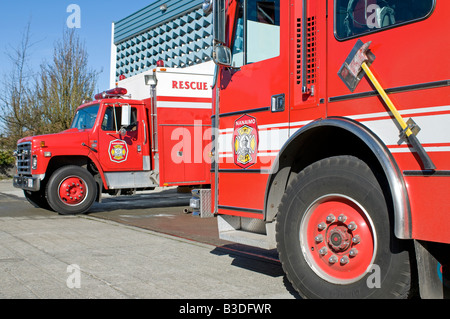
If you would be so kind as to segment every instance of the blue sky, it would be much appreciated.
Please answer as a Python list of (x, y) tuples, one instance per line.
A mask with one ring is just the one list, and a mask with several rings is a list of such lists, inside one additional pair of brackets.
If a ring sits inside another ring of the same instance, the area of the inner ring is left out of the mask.
[(5, 53), (8, 47), (17, 47), (21, 41), (23, 33), (29, 21), (31, 25), (30, 30), (32, 46), (31, 51), (30, 64), (31, 68), (37, 70), (43, 60), (51, 61), (55, 41), (61, 38), (68, 19), (72, 12), (66, 12), (69, 4), (77, 4), (80, 8), (81, 28), (77, 29), (80, 39), (84, 41), (89, 55), (89, 66), (98, 71), (103, 70), (99, 77), (98, 84), (98, 92), (109, 88), (111, 38), (111, 23), (120, 20), (152, 3), (154, 0), (141, 1), (137, 0), (88, 0), (71, 0), (67, 1), (55, 0), (2, 0), (0, 18), (0, 76), (4, 76), (12, 67)]

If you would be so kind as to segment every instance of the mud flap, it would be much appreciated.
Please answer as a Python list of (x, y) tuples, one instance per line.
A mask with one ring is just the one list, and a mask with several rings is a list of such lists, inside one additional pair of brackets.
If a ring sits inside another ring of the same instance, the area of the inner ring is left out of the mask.
[(450, 299), (450, 277), (449, 250), (448, 245), (424, 242), (415, 240), (415, 249), (417, 261), (420, 295), (424, 299)]

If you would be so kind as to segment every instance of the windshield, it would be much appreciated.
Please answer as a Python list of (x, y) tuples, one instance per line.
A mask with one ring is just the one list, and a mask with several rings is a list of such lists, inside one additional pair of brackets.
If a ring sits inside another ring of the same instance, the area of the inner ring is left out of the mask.
[(99, 109), (99, 105), (98, 104), (80, 109), (77, 112), (72, 123), (71, 128), (76, 128), (80, 130), (85, 129), (90, 129), (94, 126), (97, 115)]

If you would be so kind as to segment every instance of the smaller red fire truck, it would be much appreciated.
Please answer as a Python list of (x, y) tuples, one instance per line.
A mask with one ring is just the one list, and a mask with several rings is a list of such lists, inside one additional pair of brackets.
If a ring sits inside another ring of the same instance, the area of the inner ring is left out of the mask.
[(159, 67), (131, 78), (120, 81), (121, 86), (96, 95), (94, 100), (83, 104), (77, 110), (71, 128), (58, 134), (27, 137), (18, 141), (18, 147), (15, 153), (17, 161), (17, 174), (13, 180), (14, 187), (23, 189), (26, 197), (33, 205), (52, 209), (61, 214), (77, 214), (87, 212), (95, 200), (100, 202), (102, 193), (117, 194), (133, 193), (137, 190), (151, 189), (159, 186), (204, 185), (210, 184), (210, 154), (202, 154), (211, 141), (211, 107), (212, 63), (205, 64), (182, 69)]

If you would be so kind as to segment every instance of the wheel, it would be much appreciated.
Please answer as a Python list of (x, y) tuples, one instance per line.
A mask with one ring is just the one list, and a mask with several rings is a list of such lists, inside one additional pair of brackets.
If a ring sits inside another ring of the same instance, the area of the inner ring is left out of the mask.
[(411, 285), (411, 272), (409, 264), (409, 252), (400, 247), (400, 243), (393, 234), (387, 203), (381, 187), (371, 170), (363, 161), (351, 156), (337, 156), (318, 161), (305, 169), (295, 177), (288, 187), (282, 199), (277, 217), (276, 236), (280, 260), (287, 277), (302, 297), (307, 298), (404, 298), (408, 296)]
[(47, 210), (51, 209), (45, 196), (45, 189), (41, 189), (40, 191), (34, 192), (26, 190), (23, 191), (25, 197), (30, 204), (37, 208), (47, 209)]
[(87, 212), (90, 208), (95, 200), (97, 195), (97, 185), (92, 175), (84, 168), (77, 166), (65, 166), (55, 171), (52, 175), (47, 185), (46, 191), (46, 195), (49, 205), (57, 212), (62, 215), (75, 214), (79, 214)]

